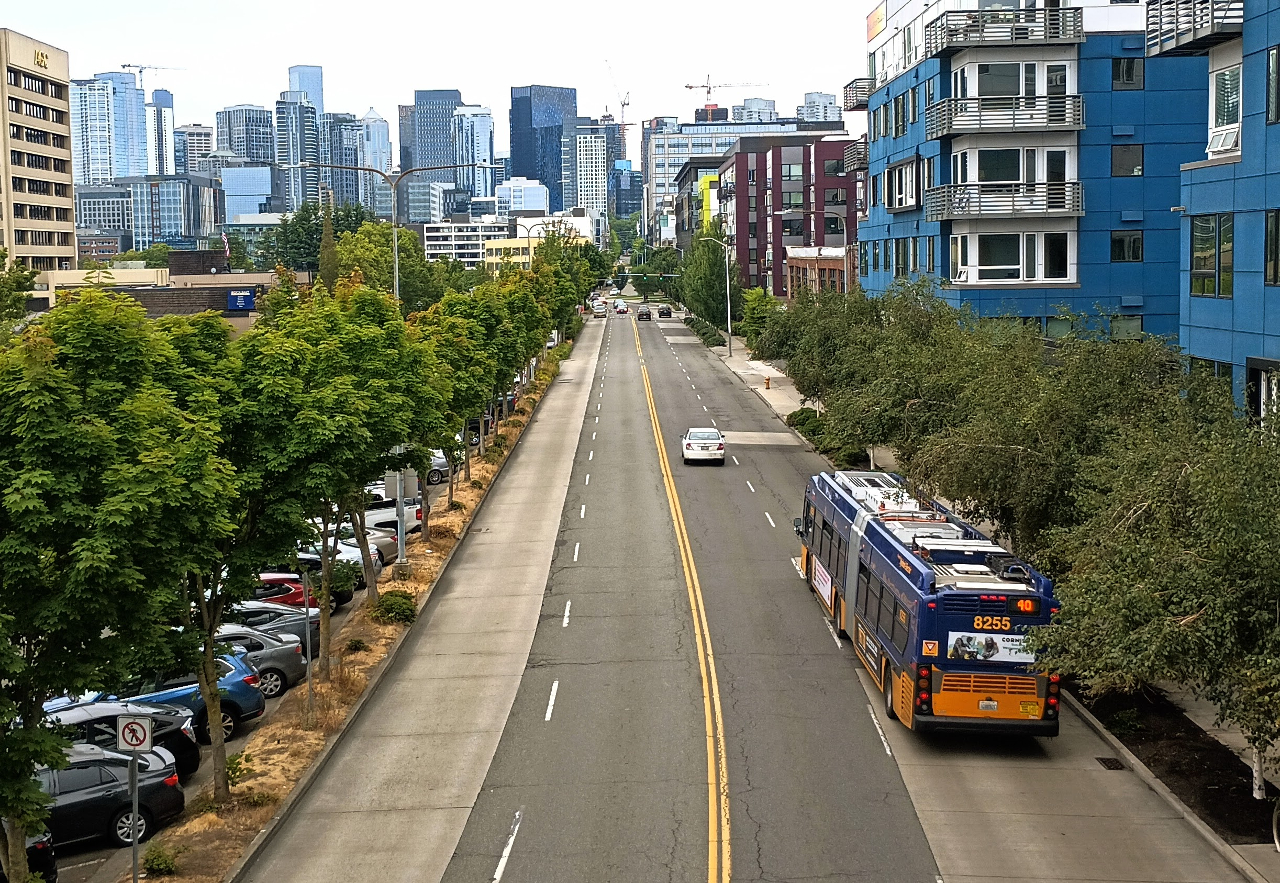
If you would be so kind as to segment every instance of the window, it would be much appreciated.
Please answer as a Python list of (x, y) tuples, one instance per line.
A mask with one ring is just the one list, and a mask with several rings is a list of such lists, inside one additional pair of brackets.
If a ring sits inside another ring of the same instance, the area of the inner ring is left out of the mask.
[(879, 270), (880, 262), (880, 244), (878, 240), (871, 242), (872, 269)]
[(748, 238), (757, 238), (758, 222), (756, 221), (748, 221)]
[(801, 191), (784, 191), (782, 194), (782, 205), (786, 208), (798, 208), (804, 206), (804, 193)]
[(1280, 47), (1271, 47), (1267, 52), (1266, 95), (1266, 123), (1271, 124), (1280, 122)]
[(934, 103), (934, 83), (932, 79), (925, 81), (925, 106), (928, 107)]
[(1020, 251), (1020, 234), (978, 234), (978, 279), (983, 280), (991, 279), (1014, 280), (1019, 279), (1021, 266)]
[(905, 93), (895, 97), (893, 106), (894, 110), (893, 117), (894, 115), (893, 138), (905, 136), (907, 127), (906, 98)]
[(1112, 89), (1116, 91), (1133, 90), (1142, 90), (1144, 86), (1144, 59), (1140, 57), (1112, 58)]
[(1241, 91), (1241, 69), (1239, 65), (1211, 73), (1210, 106), (1210, 131), (1207, 153), (1229, 152), (1237, 150), (1239, 146), (1239, 134)]
[(1230, 298), (1233, 294), (1233, 215), (1229, 213), (1191, 216), (1190, 291), (1191, 295)]
[(894, 260), (893, 269), (895, 277), (901, 277), (906, 275), (908, 266), (908, 239), (893, 239), (893, 250)]
[(1113, 340), (1128, 340), (1141, 338), (1142, 332), (1142, 316), (1112, 316), (1110, 322), (1110, 335)]
[(1068, 233), (1047, 233), (1043, 234), (1044, 256), (1044, 279), (1064, 279), (1069, 278)]
[(909, 102), (910, 121), (914, 123), (918, 121), (919, 105), (918, 94), (918, 87), (909, 90), (908, 94)]
[(804, 236), (804, 221), (800, 218), (789, 218), (782, 221), (782, 234), (784, 237), (795, 236)]
[(869, 137), (869, 141), (873, 142), (877, 140), (878, 135), (879, 123), (881, 108), (877, 107), (871, 112), (870, 119), (870, 124), (868, 129)]
[(1280, 210), (1268, 210), (1265, 215), (1264, 266), (1264, 285), (1280, 285)]
[(1111, 262), (1141, 262), (1143, 258), (1143, 230), (1124, 230), (1111, 232)]
[(935, 243), (933, 237), (928, 237), (926, 240), (926, 272), (931, 273), (935, 272)]
[(905, 653), (908, 642), (910, 626), (910, 616), (908, 611), (900, 602), (896, 602), (892, 630), (892, 642), (899, 653)]
[(1117, 177), (1130, 177), (1143, 176), (1143, 144), (1135, 145), (1112, 145), (1111, 175)]
[(824, 204), (830, 206), (847, 204), (847, 192), (845, 188), (824, 188)]
[(868, 243), (864, 242), (859, 242), (858, 247), (858, 259), (859, 275), (866, 276), (869, 274), (868, 248)]
[(891, 591), (882, 591), (880, 598), (878, 625), (878, 629), (884, 636), (888, 637), (892, 632), (893, 626), (895, 599)]
[(885, 206), (890, 211), (914, 207), (918, 204), (917, 192), (915, 176), (916, 170), (915, 162), (911, 161), (889, 168), (885, 173)]
[(936, 183), (935, 172), (935, 157), (927, 157), (924, 161), (924, 179), (923, 184), (926, 189), (934, 187)]
[(916, 236), (909, 239), (909, 270), (914, 273), (918, 273), (920, 268), (919, 253), (919, 240)]
[(65, 794), (71, 792), (82, 791), (99, 786), (103, 781), (99, 768), (95, 766), (74, 766), (57, 773), (59, 792)]
[(830, 236), (843, 235), (845, 231), (845, 227), (844, 218), (839, 216), (826, 216), (824, 219), (824, 236)]
[(782, 165), (782, 170), (781, 180), (786, 181), (799, 181), (803, 180), (803, 165), (799, 163), (787, 163)]
[(978, 182), (1015, 182), (1020, 180), (1020, 150), (1016, 148), (1002, 149), (978, 150)]
[(833, 176), (839, 176), (845, 174), (843, 159), (829, 159), (823, 160), (823, 174), (828, 177)]
[(1017, 63), (1000, 63), (998, 64), (977, 64), (977, 70), (978, 96), (1020, 96), (1021, 84), (1021, 65)]

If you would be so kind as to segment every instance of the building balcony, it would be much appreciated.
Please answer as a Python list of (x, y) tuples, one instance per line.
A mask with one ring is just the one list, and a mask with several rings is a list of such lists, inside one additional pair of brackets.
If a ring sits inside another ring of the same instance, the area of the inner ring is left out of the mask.
[(1211, 46), (1241, 36), (1244, 11), (1244, 0), (1147, 0), (1146, 55), (1153, 56), (1158, 54), (1171, 55), (1196, 55), (1206, 53)]
[(875, 87), (874, 80), (870, 78), (857, 78), (845, 85), (843, 92), (843, 110), (848, 111), (866, 110), (868, 108), (869, 98)]
[(1077, 130), (1084, 128), (1084, 113), (1082, 96), (1077, 95), (1052, 95), (1054, 96), (953, 98), (945, 99), (927, 108), (925, 113), (926, 137), (932, 139), (964, 134), (1038, 132)]
[(865, 138), (861, 138), (846, 144), (844, 151), (844, 167), (847, 172), (868, 169), (869, 163), (868, 143)]
[(927, 221), (937, 221), (982, 218), (1057, 217), (1081, 216), (1084, 212), (1082, 183), (1066, 182), (951, 184), (928, 189), (925, 193), (925, 215)]
[(1084, 41), (1082, 8), (1050, 8), (953, 11), (942, 13), (925, 27), (924, 44), (926, 57), (950, 55), (972, 47), (1079, 43)]

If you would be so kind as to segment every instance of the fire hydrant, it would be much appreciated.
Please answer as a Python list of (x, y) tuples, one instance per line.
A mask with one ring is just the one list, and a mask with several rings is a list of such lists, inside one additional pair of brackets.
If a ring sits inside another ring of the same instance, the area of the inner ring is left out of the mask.
[(766, 389), (770, 389), (770, 384), (771, 378), (768, 376), (766, 376), (765, 381), (765, 387)]

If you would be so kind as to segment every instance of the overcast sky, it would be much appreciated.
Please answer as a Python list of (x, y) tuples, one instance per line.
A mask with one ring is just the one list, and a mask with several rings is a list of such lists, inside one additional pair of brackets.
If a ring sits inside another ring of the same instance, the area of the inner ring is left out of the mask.
[[(397, 141), (397, 105), (412, 103), (414, 89), (458, 88), (465, 102), (489, 106), (494, 113), (497, 150), (507, 149), (510, 87), (534, 83), (577, 88), (580, 115), (620, 114), (619, 95), (629, 94), (628, 123), (666, 114), (691, 122), (694, 109), (705, 103), (705, 93), (684, 89), (687, 83), (749, 84), (712, 92), (712, 102), (728, 107), (749, 96), (775, 99), (779, 113), (791, 116), (807, 90), (840, 94), (844, 82), (865, 73), (865, 18), (869, 2), (825, 2), (794, 7), (751, 0), (738, 3), (664, 0), (633, 4), (563, 0), (546, 4), (517, 0), (334, 3), (329, 0), (223, 0), (215, 4), (146, 0), (111, 3), (71, 0), (45, 7), (38, 3), (7, 3), (0, 24), (69, 52), (72, 78), (84, 78), (131, 63), (181, 68), (145, 72), (145, 89), (166, 88), (174, 94), (175, 124), (213, 124), (216, 110), (241, 102), (269, 107), (288, 86), (288, 66), (311, 63), (324, 67), (325, 111), (363, 115), (371, 106), (390, 122), (392, 141)], [(639, 140), (632, 128), (627, 154), (634, 159)], [(361, 17), (341, 18), (327, 10), (361, 11)]]

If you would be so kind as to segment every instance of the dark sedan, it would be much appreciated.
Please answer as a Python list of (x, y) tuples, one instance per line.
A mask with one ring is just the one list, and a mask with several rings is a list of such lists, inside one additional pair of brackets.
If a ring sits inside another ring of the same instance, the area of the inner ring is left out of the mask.
[[(58, 871), (52, 837), (47, 831), (38, 835), (27, 837), (27, 858), (28, 868), (33, 877), (39, 877), (46, 883), (58, 883)], [(8, 878), (0, 868), (0, 883), (8, 883)]]
[(304, 613), (303, 609), (266, 601), (244, 601), (224, 611), (224, 620), (229, 623), (242, 624), (276, 637), (294, 635), (306, 648), (308, 628), (311, 634), (311, 654), (313, 659), (319, 652), (319, 625), (320, 611), (314, 606)]
[(116, 720), (119, 715), (144, 715), (153, 719), (153, 743), (164, 748), (174, 755), (178, 773), (185, 777), (195, 772), (199, 767), (201, 758), (192, 723), (193, 715), (189, 709), (172, 705), (111, 700), (76, 705), (52, 712), (48, 716), (51, 722), (57, 725), (73, 728), (73, 742), (95, 745), (106, 750), (113, 750), (117, 745)]
[(651, 312), (649, 307), (643, 305), (638, 307), (636, 316), (637, 320), (652, 320)]
[[(131, 845), (135, 829), (128, 783), (128, 756), (89, 745), (75, 745), (67, 751), (69, 766), (61, 770), (40, 769), (36, 774), (41, 786), (52, 798), (48, 827), (55, 843), (60, 844), (106, 836), (122, 847)], [(162, 825), (182, 813), (185, 801), (172, 756), (162, 749), (142, 755), (139, 764), (139, 819), (136, 826), (140, 841), (148, 838)]]
[(668, 319), (672, 317), (672, 311), (669, 306), (663, 305), (658, 308), (658, 319), (666, 318)]

